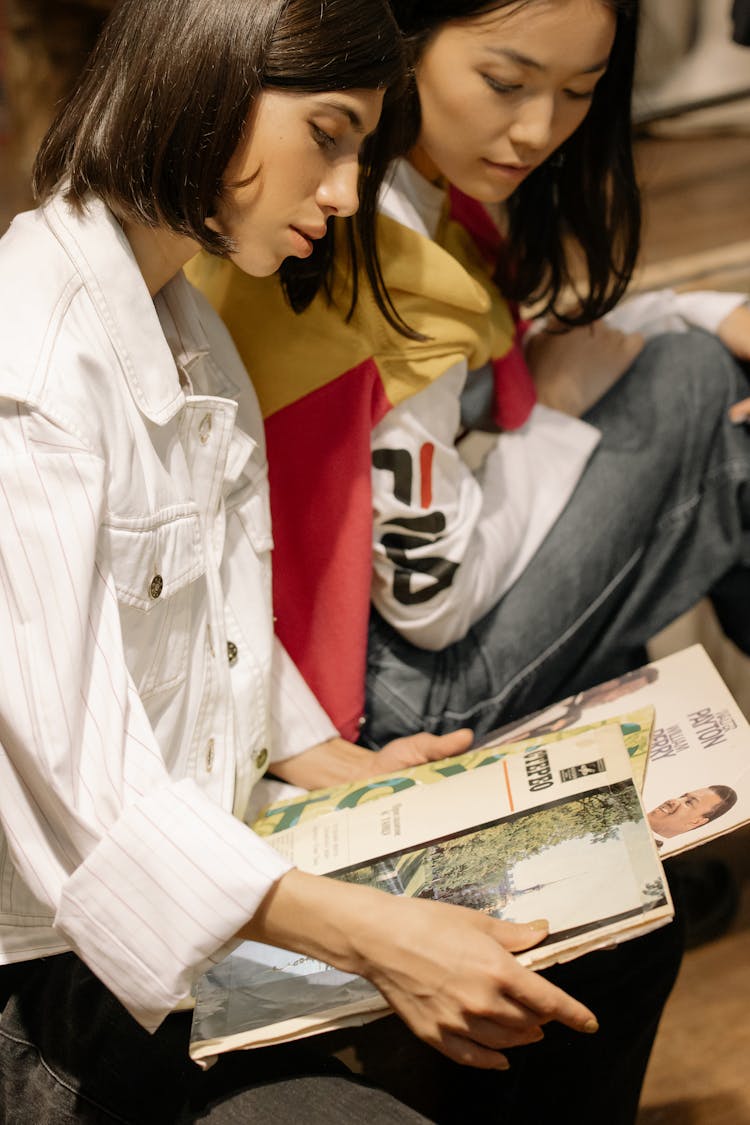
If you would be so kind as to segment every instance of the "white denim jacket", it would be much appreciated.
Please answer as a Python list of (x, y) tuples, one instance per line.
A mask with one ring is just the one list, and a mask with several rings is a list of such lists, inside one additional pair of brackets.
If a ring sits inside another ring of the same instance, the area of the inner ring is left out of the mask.
[(255, 395), (225, 328), (180, 274), (152, 302), (120, 226), (99, 201), (78, 218), (58, 196), (43, 209), (17, 217), (0, 247), (0, 963), (75, 950), (143, 1025), (152, 1030), (189, 991), (195, 975), (228, 951), (228, 943), (288, 864), (241, 821), (253, 786), (271, 759), (290, 756), (336, 733), (273, 635), (270, 595), (270, 528), (262, 425)]

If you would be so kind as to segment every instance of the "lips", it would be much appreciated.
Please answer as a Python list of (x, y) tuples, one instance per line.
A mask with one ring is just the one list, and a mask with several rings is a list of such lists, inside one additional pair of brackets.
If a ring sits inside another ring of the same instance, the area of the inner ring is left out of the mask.
[(486, 158), (484, 162), (491, 167), (498, 170), (513, 176), (525, 176), (533, 170), (534, 164), (521, 164), (510, 162), (495, 161)]
[(315, 241), (325, 237), (327, 227), (305, 228), (298, 226), (293, 226), (290, 228), (311, 241)]
[(294, 248), (294, 252), (296, 256), (304, 258), (309, 257), (313, 252), (313, 247), (314, 241), (322, 237), (325, 232), (325, 228), (303, 228), (290, 225), (288, 229), (290, 233), (290, 241)]

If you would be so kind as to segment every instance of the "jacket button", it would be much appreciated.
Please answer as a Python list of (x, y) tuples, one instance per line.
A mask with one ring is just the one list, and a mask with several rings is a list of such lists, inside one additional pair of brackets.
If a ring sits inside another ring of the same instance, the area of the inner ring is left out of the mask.
[(268, 751), (266, 748), (262, 748), (253, 755), (254, 763), (258, 770), (263, 770), (267, 764), (268, 758)]
[(156, 574), (151, 581), (149, 588), (149, 594), (152, 599), (158, 599), (162, 593), (163, 587), (163, 579), (161, 575)]
[(230, 640), (231, 641), (227, 641), (227, 652), (228, 662), (230, 666), (234, 665), (238, 658), (238, 649), (236, 644)]

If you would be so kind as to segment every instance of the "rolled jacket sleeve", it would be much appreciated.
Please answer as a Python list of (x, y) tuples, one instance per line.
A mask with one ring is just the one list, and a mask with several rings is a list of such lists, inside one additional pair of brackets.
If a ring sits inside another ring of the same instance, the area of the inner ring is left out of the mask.
[[(36, 914), (48, 913), (64, 944), (77, 952), (142, 1025), (152, 1031), (190, 988), (196, 974), (222, 952), (289, 864), (188, 777), (173, 777), (127, 667), (115, 588), (100, 534), (105, 494), (105, 465), (50, 425), (36, 424), (37, 452), (12, 447), (21, 430), (12, 407), (3, 421), (4, 450), (0, 457), (0, 632), (0, 778), (2, 825), (13, 864), (25, 885), (16, 892), (36, 899)], [(19, 900), (2, 903), (5, 917)], [(38, 452), (46, 440), (53, 452)]]

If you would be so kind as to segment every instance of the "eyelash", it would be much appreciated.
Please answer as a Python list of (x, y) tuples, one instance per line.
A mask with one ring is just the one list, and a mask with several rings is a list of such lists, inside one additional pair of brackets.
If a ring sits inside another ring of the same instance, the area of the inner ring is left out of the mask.
[[(498, 81), (487, 75), (483, 74), (482, 77), (489, 87), (495, 92), (500, 95), (510, 95), (522, 89), (522, 84), (505, 84)], [(591, 101), (593, 97), (594, 92), (590, 91), (583, 93), (570, 90), (564, 90), (565, 95), (570, 99), (574, 101)]]
[(336, 147), (336, 139), (315, 124), (311, 122), (311, 131), (316, 144), (325, 149), (330, 150)]
[(514, 93), (522, 88), (520, 84), (505, 84), (500, 82), (486, 74), (483, 74), (482, 77), (489, 87), (496, 93), (504, 95)]

